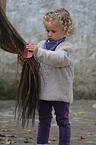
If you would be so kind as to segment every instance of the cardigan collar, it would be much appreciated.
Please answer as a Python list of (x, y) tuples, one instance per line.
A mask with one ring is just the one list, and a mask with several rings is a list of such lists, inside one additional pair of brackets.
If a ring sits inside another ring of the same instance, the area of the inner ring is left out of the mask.
[(48, 50), (55, 51), (56, 47), (66, 39), (66, 37), (63, 38), (58, 40), (50, 41), (51, 40), (47, 39), (44, 44), (44, 49)]

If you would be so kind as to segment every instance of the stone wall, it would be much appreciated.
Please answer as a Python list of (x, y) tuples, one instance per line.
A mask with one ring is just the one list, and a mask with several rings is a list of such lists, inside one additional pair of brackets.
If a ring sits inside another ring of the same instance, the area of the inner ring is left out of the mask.
[[(23, 0), (7, 0), (7, 8), (6, 12), (7, 16), (11, 22), (24, 39), (28, 42), (33, 42), (37, 43), (41, 40), (46, 38), (46, 34), (42, 23), (42, 17), (45, 12), (51, 9), (59, 7), (64, 7), (70, 11), (79, 24), (75, 35), (69, 40), (73, 43), (75, 51), (75, 62), (74, 83), (74, 98), (77, 99), (85, 98), (86, 99), (95, 99), (96, 95), (96, 42), (96, 1), (94, 0), (58, 0), (49, 0), (48, 2), (45, 0), (27, 0), (29, 1)], [(13, 54), (0, 50), (0, 98), (5, 97), (11, 98), (15, 98), (15, 82), (16, 66), (17, 56)], [(20, 76), (21, 69), (20, 67), (18, 75), (19, 74)], [(19, 75), (17, 81), (18, 82), (19, 80)]]

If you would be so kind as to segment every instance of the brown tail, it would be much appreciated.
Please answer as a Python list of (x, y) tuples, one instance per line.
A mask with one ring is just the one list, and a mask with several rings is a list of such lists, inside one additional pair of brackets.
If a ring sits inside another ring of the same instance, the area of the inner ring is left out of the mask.
[[(26, 60), (24, 63), (22, 70), (20, 82), (17, 95), (17, 104), (16, 109), (18, 113), (18, 119), (19, 121), (22, 117), (22, 126), (24, 127), (25, 124), (27, 119), (29, 119), (29, 117), (32, 117), (32, 121), (34, 124), (35, 114), (35, 109), (38, 105), (39, 95), (40, 82), (39, 73), (38, 64), (34, 57), (34, 56), (31, 58)], [(8, 19), (6, 15), (0, 5), (0, 48), (11, 53), (19, 54), (23, 55), (25, 41), (19, 34), (16, 30), (12, 25)]]

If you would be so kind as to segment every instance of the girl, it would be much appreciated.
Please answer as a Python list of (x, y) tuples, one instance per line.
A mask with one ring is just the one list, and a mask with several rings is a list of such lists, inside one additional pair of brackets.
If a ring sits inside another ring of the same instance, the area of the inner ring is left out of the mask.
[(49, 137), (51, 123), (52, 117), (52, 107), (54, 107), (55, 111), (57, 124), (59, 127), (59, 145), (70, 145), (70, 140), (71, 132), (69, 120), (69, 107), (73, 100), (73, 87), (74, 67), (74, 61), (73, 63), (74, 56), (73, 47), (71, 43), (66, 39), (67, 36), (71, 36), (74, 32), (75, 24), (69, 12), (64, 8), (59, 8), (61, 9), (57, 9), (50, 11), (48, 11), (43, 17), (43, 23), (46, 30), (48, 39), (40, 42), (38, 45), (31, 43), (27, 45), (27, 49), (29, 49), (34, 53), (35, 57), (40, 63), (40, 70), (42, 75), (41, 78), (40, 98), (39, 105), (39, 124), (37, 138), (37, 145), (47, 145)]

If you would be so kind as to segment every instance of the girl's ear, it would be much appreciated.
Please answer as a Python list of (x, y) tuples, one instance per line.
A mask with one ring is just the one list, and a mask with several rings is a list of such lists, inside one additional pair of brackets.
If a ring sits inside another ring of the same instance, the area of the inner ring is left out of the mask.
[(66, 33), (63, 28), (63, 33), (65, 37)]

